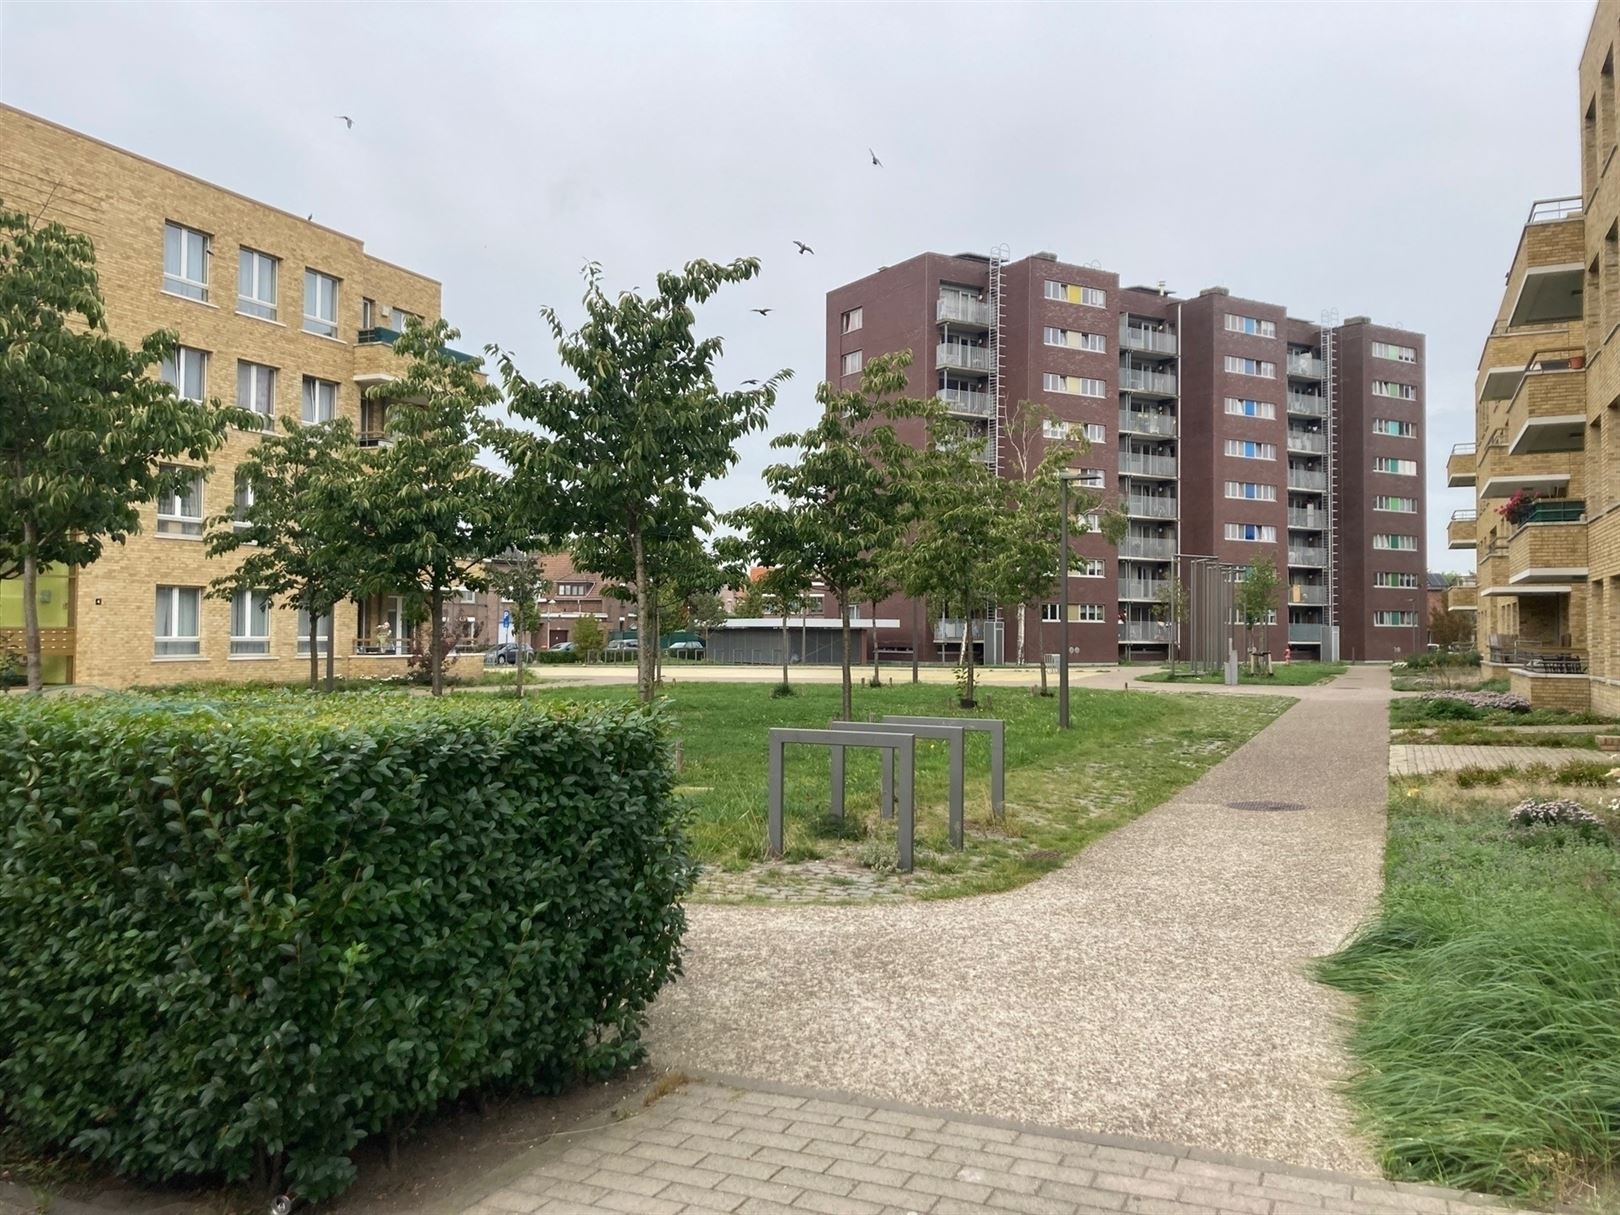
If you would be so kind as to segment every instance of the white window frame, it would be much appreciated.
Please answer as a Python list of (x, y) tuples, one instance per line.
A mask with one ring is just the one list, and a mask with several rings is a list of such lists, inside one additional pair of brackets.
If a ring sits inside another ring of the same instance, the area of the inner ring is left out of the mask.
[(1088, 286), (1081, 286), (1081, 298), (1080, 303), (1084, 306), (1100, 308), (1107, 308), (1107, 293), (1104, 289)]
[(1405, 609), (1375, 609), (1373, 613), (1373, 623), (1375, 627), (1408, 628), (1417, 628), (1417, 612)]
[[(209, 302), (209, 272), (211, 257), (211, 235), (175, 221), (165, 221), (162, 291), (167, 294), (205, 304)], [(174, 237), (174, 268), (170, 269), (171, 233)], [(200, 252), (192, 245), (191, 236), (199, 239), (201, 245)], [(200, 258), (200, 265), (192, 264)]]
[(1227, 522), (1224, 526), (1225, 539), (1229, 541), (1261, 543), (1276, 543), (1276, 530), (1274, 525), (1264, 525), (1251, 523)]
[(240, 467), (236, 470), (233, 486), (232, 522), (233, 529), (239, 532), (245, 530), (249, 525), (244, 515), (255, 505), (256, 497), (252, 481), (244, 474), (244, 470)]
[(1390, 495), (1375, 495), (1373, 510), (1392, 513), (1404, 513), (1417, 514), (1418, 500), (1414, 497), (1409, 497)]
[[(178, 493), (167, 490), (159, 495), (156, 502), (156, 535), (200, 540), (204, 531), (204, 478), (200, 469), (191, 469), (191, 493)], [(188, 513), (186, 507), (194, 498), (194, 513)], [(162, 472), (169, 473), (179, 466), (164, 466)]]
[(391, 305), (389, 312), (389, 328), (394, 331), (403, 334), (408, 326), (409, 321), (413, 319), (422, 323), (423, 319), (419, 314)]
[(1373, 380), (1371, 389), (1372, 395), (1412, 402), (1417, 401), (1417, 388), (1413, 385), (1383, 380)]
[(1375, 573), (1374, 589), (1416, 590), (1419, 586), (1417, 574), (1392, 571), (1380, 571)]
[[(1373, 472), (1387, 475), (1416, 476), (1418, 472), (1416, 460), (1385, 456), (1374, 456)], [(1386, 467), (1382, 465), (1393, 465), (1393, 467)]]
[[(1273, 484), (1229, 480), (1224, 482), (1225, 498), (1236, 500), (1272, 502), (1277, 501), (1277, 487)], [(1248, 490), (1256, 491), (1251, 494)]]
[(1227, 373), (1243, 375), (1257, 378), (1276, 379), (1276, 366), (1274, 362), (1227, 354), (1224, 358), (1224, 368)]
[[(308, 658), (310, 653), (309, 640), (309, 614), (305, 608), (298, 608), (293, 622), (297, 633), (296, 650), (299, 657)], [(318, 618), (316, 642), (318, 655), (324, 656), (331, 647), (332, 639), (333, 616), (330, 612)]]
[(1061, 607), (1060, 603), (1042, 603), (1040, 620), (1044, 623), (1060, 622), (1061, 618)]
[(1404, 437), (1413, 438), (1417, 437), (1417, 426), (1415, 422), (1399, 419), (1373, 418), (1373, 433), (1383, 436), (1392, 437)]
[(1078, 623), (1106, 623), (1106, 613), (1103, 605), (1099, 603), (1071, 604), (1072, 614), (1071, 622)]
[[(202, 614), (202, 588), (160, 584), (155, 587), (153, 633), (154, 643), (153, 656), (157, 660), (199, 657), (201, 653), (200, 638)], [(188, 634), (177, 631), (165, 634), (158, 631), (162, 621), (162, 614), (157, 602), (166, 596), (170, 599), (170, 623), (178, 630), (181, 618), (180, 604), (182, 595), (190, 597), (194, 603), (195, 633)]]
[(1093, 445), (1105, 445), (1108, 437), (1108, 430), (1102, 423), (1088, 422), (1082, 424), (1084, 437)]
[[(237, 312), (242, 315), (276, 322), (278, 314), (279, 274), (280, 259), (247, 246), (241, 246), (239, 252)], [(263, 294), (267, 278), (268, 294)]]
[[(249, 409), (260, 416), (262, 429), (268, 431), (275, 429), (275, 393), (278, 368), (239, 358), (238, 367), (236, 402), (239, 407)], [(257, 373), (269, 373), (263, 378)]]
[(1080, 558), (1078, 566), (1071, 569), (1071, 576), (1081, 578), (1102, 578), (1106, 576), (1106, 564), (1102, 559), (1090, 558)]
[[(182, 399), (197, 401), (206, 400), (209, 357), (209, 352), (198, 348), (178, 345), (172, 354), (164, 356), (160, 363), (159, 376), (163, 383), (169, 384)], [(191, 379), (194, 372), (196, 381), (196, 395), (189, 395), (187, 382)]]
[(847, 334), (859, 331), (863, 328), (864, 318), (863, 306), (857, 306), (843, 312), (841, 316), (841, 333)]
[[(303, 376), (301, 388), (301, 419), (306, 424), (317, 424), (332, 420), (338, 414), (338, 383), (311, 376)], [(322, 389), (330, 389), (330, 410), (326, 417), (321, 417)]]
[(1225, 327), (1227, 331), (1266, 338), (1276, 338), (1276, 326), (1274, 321), (1239, 314), (1225, 313)]
[[(1226, 397), (1225, 402), (1225, 411), (1228, 415), (1266, 420), (1276, 420), (1276, 403), (1249, 398), (1238, 398)], [(1253, 411), (1248, 407), (1253, 406)]]
[(861, 373), (864, 364), (863, 351), (858, 349), (842, 354), (840, 375), (845, 376)]
[(1417, 360), (1415, 348), (1407, 347), (1392, 343), (1374, 341), (1371, 346), (1372, 356), (1406, 364), (1415, 364)]
[[(1226, 438), (1224, 450), (1227, 456), (1237, 458), (1276, 461), (1276, 444), (1263, 441)], [(1254, 449), (1252, 455), (1247, 449)]]
[(576, 582), (571, 581), (558, 583), (557, 594), (559, 598), (583, 598), (590, 597), (592, 584), (588, 582)]
[[(1378, 550), (1409, 552), (1416, 552), (1418, 548), (1417, 537), (1405, 534), (1387, 533), (1374, 533), (1373, 538), (1373, 549)], [(1410, 543), (1401, 543), (1405, 541), (1410, 541)]]
[[(273, 603), (268, 593), (260, 590), (239, 590), (230, 599), (231, 614), (230, 637), (228, 654), (230, 658), (270, 657), (270, 617)], [(262, 623), (263, 632), (254, 632), (255, 622)], [(248, 627), (245, 632), (239, 630), (239, 625), (245, 621)]]
[[(306, 266), (304, 279), (303, 332), (338, 340), (339, 299), (341, 280), (324, 272)], [(320, 312), (323, 294), (328, 295), (330, 315)], [(329, 285), (329, 292), (322, 291)]]

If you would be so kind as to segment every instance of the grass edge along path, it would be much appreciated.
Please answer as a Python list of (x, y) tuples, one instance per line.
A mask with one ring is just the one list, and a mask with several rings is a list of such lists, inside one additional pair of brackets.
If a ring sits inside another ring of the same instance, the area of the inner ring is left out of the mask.
[[(903, 684), (854, 690), (856, 719), (887, 714), (1000, 717), (1007, 722), (1007, 816), (1004, 825), (992, 820), (988, 802), (988, 743), (984, 735), (970, 735), (967, 745), (966, 849), (957, 853), (947, 842), (946, 744), (918, 742), (917, 869), (909, 876), (893, 874), (894, 826), (877, 818), (878, 763), (873, 753), (852, 751), (848, 759), (846, 819), (843, 825), (827, 820), (828, 760), (825, 752), (791, 748), (786, 771), (786, 864), (765, 864), (766, 730), (774, 725), (820, 728), (838, 714), (837, 684), (801, 684), (790, 698), (772, 698), (770, 684), (680, 682), (664, 689), (672, 737), (680, 742), (684, 760), (679, 786), (692, 806), (687, 832), (695, 860), (733, 875), (746, 874), (760, 898), (779, 896), (816, 870), (816, 881), (829, 901), (875, 892), (894, 897), (950, 897), (1012, 889), (1057, 868), (1089, 843), (1167, 800), (1268, 725), (1295, 701), (1284, 697), (1169, 696), (1075, 689), (1071, 697), (1071, 731), (1057, 731), (1055, 701), (1018, 688), (985, 689), (973, 714), (954, 708), (954, 688)], [(624, 687), (573, 687), (531, 691), (534, 701), (627, 699), (634, 691)]]
[[(1329, 682), (1347, 670), (1347, 663), (1299, 662), (1274, 664), (1270, 676), (1250, 674), (1240, 666), (1239, 683), (1245, 686), (1259, 686), (1280, 688), (1318, 685)], [(1161, 668), (1157, 672), (1134, 677), (1141, 682), (1167, 682), (1224, 685), (1224, 674), (1218, 671), (1196, 675), (1183, 673), (1179, 668), (1172, 682), (1168, 668)]]
[[(1582, 838), (1567, 827), (1513, 828), (1506, 798), (1455, 793), (1415, 779), (1392, 781), (1384, 892), (1377, 913), (1340, 952), (1317, 963), (1317, 978), (1358, 998), (1350, 1048), (1356, 1064), (1347, 1091), (1389, 1177), (1544, 1201), (1592, 1199), (1600, 1186), (1610, 1194), (1620, 1157), (1620, 847), (1614, 837)], [(1590, 808), (1608, 799), (1584, 798)]]

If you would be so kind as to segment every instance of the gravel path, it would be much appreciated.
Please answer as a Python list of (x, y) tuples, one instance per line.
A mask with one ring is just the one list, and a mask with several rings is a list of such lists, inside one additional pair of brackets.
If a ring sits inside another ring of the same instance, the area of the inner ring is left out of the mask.
[[(1173, 801), (1093, 845), (1063, 869), (1006, 896), (877, 907), (691, 907), (686, 978), (667, 990), (654, 1011), (650, 1042), (656, 1064), (744, 1076), (1095, 1132), (1126, 1134), (1316, 1167), (1370, 1173), (1373, 1166), (1334, 1087), (1345, 1070), (1341, 997), (1304, 976), (1307, 960), (1333, 950), (1371, 909), (1379, 889), (1386, 792), (1388, 672), (1358, 667), (1326, 688), (1298, 689), (1300, 703)], [(1228, 808), (1238, 799), (1305, 803), (1304, 811), (1261, 812)]]

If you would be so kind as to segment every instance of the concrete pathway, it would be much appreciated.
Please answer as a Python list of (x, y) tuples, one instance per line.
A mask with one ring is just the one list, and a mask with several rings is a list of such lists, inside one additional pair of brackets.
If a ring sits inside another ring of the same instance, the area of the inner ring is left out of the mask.
[(1388, 770), (1390, 776), (1411, 776), (1451, 772), (1466, 768), (1522, 768), (1538, 764), (1556, 767), (1573, 760), (1612, 763), (1620, 767), (1620, 756), (1587, 748), (1544, 746), (1498, 746), (1476, 745), (1393, 744), (1389, 747)]
[[(1346, 1072), (1341, 997), (1306, 977), (1308, 961), (1335, 949), (1372, 909), (1380, 884), (1386, 789), (1388, 673), (1382, 668), (1357, 668), (1325, 688), (1300, 689), (1300, 703), (1172, 801), (1090, 847), (1066, 867), (1014, 893), (974, 899), (866, 907), (691, 907), (685, 977), (666, 991), (653, 1013), (649, 1045), (659, 1066), (751, 1077), (1092, 1132), (1123, 1134), (1311, 1166), (1371, 1173), (1372, 1163), (1335, 1088)], [(1236, 808), (1230, 803), (1283, 803), (1284, 809)]]
[(1103, 1212), (1159, 1212), (1163, 1215), (1378, 1213), (1382, 1215), (1461, 1215), (1506, 1209), (1457, 1192), (1383, 1182), (1145, 1141), (1085, 1134), (767, 1085), (704, 1082), (691, 1084), (626, 1119), (577, 1136), (559, 1137), (486, 1181), (475, 1201), (452, 1209), (471, 1215), (541, 1212), (552, 1215), (605, 1211), (674, 1215), (726, 1212), (735, 1215), (953, 1215), (1006, 1215), (1010, 1212), (1092, 1215)]

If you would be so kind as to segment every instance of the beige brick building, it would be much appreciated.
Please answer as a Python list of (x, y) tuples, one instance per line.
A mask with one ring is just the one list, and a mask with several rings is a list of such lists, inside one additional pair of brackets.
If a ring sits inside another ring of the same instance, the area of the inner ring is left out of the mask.
[[(1521, 233), (1496, 321), (1485, 343), (1476, 384), (1476, 443), (1455, 448), (1447, 465), (1450, 485), (1475, 487), (1477, 508), (1454, 515), (1447, 534), (1450, 547), (1477, 549), (1479, 635), (1493, 673), (1509, 673), (1513, 688), (1539, 704), (1620, 712), (1620, 344), (1620, 172), (1610, 171), (1620, 145), (1620, 119), (1615, 96), (1615, 55), (1620, 36), (1620, 0), (1599, 0), (1579, 67), (1582, 184), (1580, 195), (1536, 202)], [(1500, 510), (1516, 492), (1536, 498), (1508, 518)]]
[[(0, 201), (8, 208), (46, 216), (93, 240), (111, 333), (132, 345), (159, 328), (177, 331), (183, 349), (164, 373), (182, 394), (237, 402), (273, 419), (349, 417), (365, 439), (379, 430), (361, 392), (398, 369), (391, 345), (408, 314), (432, 321), (441, 315), (440, 283), (372, 256), (361, 241), (9, 107), (0, 106)], [(208, 598), (205, 588), (228, 567), (203, 555), (203, 518), (228, 512), (236, 500), (235, 467), (261, 436), (257, 431), (234, 431), (191, 492), (145, 509), (140, 532), (60, 587), (47, 608), (50, 678), (111, 687), (208, 679), (297, 679), (308, 669), (307, 631), (282, 606)], [(339, 675), (365, 676), (402, 669), (403, 631), (397, 598), (341, 605), (329, 625)], [(0, 605), (0, 628), (20, 622), (20, 603)]]

